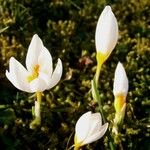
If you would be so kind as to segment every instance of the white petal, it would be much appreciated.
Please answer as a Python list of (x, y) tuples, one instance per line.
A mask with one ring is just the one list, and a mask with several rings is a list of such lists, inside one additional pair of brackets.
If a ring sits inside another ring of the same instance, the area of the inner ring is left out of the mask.
[(40, 53), (38, 60), (38, 64), (40, 65), (40, 72), (42, 72), (49, 75), (50, 77), (52, 74), (53, 69), (52, 64), (52, 58), (50, 53), (43, 45), (43, 48)]
[(43, 49), (43, 43), (42, 41), (36, 33), (33, 37), (29, 46), (26, 58), (26, 65), (27, 69), (29, 72), (33, 72), (33, 70), (34, 66), (38, 64), (38, 58), (40, 54), (42, 49)]
[(102, 119), (100, 113), (93, 113), (91, 116), (89, 123), (90, 121), (89, 125), (90, 123), (89, 131), (87, 137), (88, 137), (96, 133), (100, 130), (102, 123)]
[(51, 80), (50, 76), (47, 76), (49, 75), (42, 72), (39, 72), (39, 74), (38, 78), (42, 80), (46, 83), (47, 87), (45, 88), (47, 89)]
[(34, 92), (44, 92), (42, 91), (46, 90), (47, 86), (46, 82), (42, 79), (41, 78), (38, 78), (34, 79), (34, 80), (30, 82), (30, 87), (33, 93)]
[(10, 66), (9, 71), (10, 72), (6, 71), (6, 75), (7, 77), (14, 86), (20, 90), (27, 92), (31, 92), (28, 81), (27, 80), (28, 73), (26, 69), (22, 66), (23, 65), (19, 63), (21, 62), (18, 62), (15, 58), (11, 57), (10, 59), (9, 68)]
[(111, 52), (114, 48), (117, 42), (118, 38), (118, 26), (116, 18), (111, 10), (111, 7), (110, 6), (106, 6), (102, 13), (101, 14), (98, 20), (97, 26), (96, 29), (95, 38), (96, 46), (96, 50), (99, 51), (104, 54), (110, 54)]
[(18, 89), (20, 89), (20, 88), (17, 81), (14, 76), (15, 75), (13, 75), (6, 70), (6, 74), (5, 74), (9, 81)]
[(124, 96), (126, 96), (128, 91), (128, 85), (129, 87), (128, 83), (128, 79), (125, 71), (123, 65), (119, 62), (116, 68), (115, 73), (114, 83), (113, 88), (113, 92), (115, 96), (119, 94), (124, 94)]
[(87, 137), (84, 141), (83, 144), (84, 145), (91, 143), (101, 138), (105, 133), (108, 127), (108, 123), (106, 123), (102, 126), (101, 127), (99, 131), (100, 132), (94, 132), (96, 133), (92, 135)]
[(102, 125), (102, 121), (101, 114), (99, 113), (93, 113), (91, 117), (91, 121), (96, 122), (100, 124), (100, 127)]
[(77, 122), (75, 127), (76, 137), (77, 135), (77, 140), (79, 143), (83, 141), (85, 141), (83, 140), (87, 137), (89, 130), (89, 126), (90, 122), (91, 112), (90, 111), (86, 113), (81, 116)]
[(62, 75), (62, 71), (63, 67), (62, 69), (62, 63), (60, 59), (59, 58), (55, 69), (50, 80), (49, 84), (47, 89), (49, 89), (55, 86), (59, 81)]

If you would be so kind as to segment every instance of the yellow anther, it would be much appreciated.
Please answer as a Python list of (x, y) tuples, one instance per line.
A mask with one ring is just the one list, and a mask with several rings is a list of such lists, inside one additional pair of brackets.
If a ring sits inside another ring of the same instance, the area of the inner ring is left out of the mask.
[(28, 82), (30, 82), (38, 77), (39, 73), (40, 66), (38, 64), (34, 66), (32, 74), (27, 77)]

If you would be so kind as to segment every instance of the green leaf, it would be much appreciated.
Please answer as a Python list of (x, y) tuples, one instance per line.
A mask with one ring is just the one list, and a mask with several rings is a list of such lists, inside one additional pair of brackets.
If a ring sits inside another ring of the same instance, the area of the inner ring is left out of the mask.
[(100, 98), (96, 85), (95, 79), (94, 78), (91, 82), (92, 88), (92, 94), (93, 98), (97, 103), (100, 99)]

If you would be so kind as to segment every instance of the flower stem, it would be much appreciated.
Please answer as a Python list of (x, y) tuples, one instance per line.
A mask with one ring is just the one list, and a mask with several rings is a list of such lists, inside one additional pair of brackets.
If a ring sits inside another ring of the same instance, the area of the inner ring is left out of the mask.
[(36, 128), (36, 127), (41, 125), (41, 110), (40, 109), (42, 97), (42, 92), (36, 92), (36, 98), (37, 98), (35, 102), (34, 114), (35, 118), (30, 124), (30, 128), (32, 129)]
[(94, 100), (98, 103), (99, 109), (100, 112), (102, 116), (102, 120), (103, 120), (105, 124), (106, 121), (104, 115), (101, 101), (100, 97), (97, 86), (94, 78), (91, 82), (92, 86), (92, 96)]
[(95, 77), (96, 85), (98, 88), (98, 84), (100, 75), (101, 68), (103, 64), (107, 58), (107, 54), (104, 54), (100, 52), (97, 52), (96, 56), (97, 64), (96, 72)]
[(102, 65), (103, 64), (98, 61), (98, 64), (97, 65), (95, 77), (96, 85), (98, 88), (98, 85), (100, 74), (101, 69)]
[(109, 139), (110, 141), (109, 140), (109, 145), (111, 150), (115, 150), (116, 149), (113, 142)]

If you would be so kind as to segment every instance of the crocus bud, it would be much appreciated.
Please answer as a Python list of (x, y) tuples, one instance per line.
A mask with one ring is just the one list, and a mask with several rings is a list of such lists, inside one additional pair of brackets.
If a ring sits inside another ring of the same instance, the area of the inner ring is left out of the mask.
[(116, 18), (113, 13), (110, 6), (106, 6), (102, 12), (98, 20), (98, 21), (96, 29), (95, 38), (98, 61), (101, 61), (103, 63), (108, 57), (116, 45), (118, 38), (118, 26)]
[(93, 115), (90, 111), (82, 115), (79, 119), (76, 124), (75, 131), (75, 143), (74, 150), (78, 150), (81, 146), (91, 143), (101, 138), (105, 133), (108, 127), (108, 123), (106, 123), (103, 125), (102, 126), (102, 121), (100, 113), (93, 113)]
[(100, 16), (98, 20), (98, 22), (96, 28), (95, 39), (97, 54), (96, 53), (97, 64), (97, 68), (95, 77), (96, 81), (96, 85), (98, 86), (98, 82), (100, 74), (101, 67), (102, 65), (107, 59), (116, 45), (118, 38), (118, 26), (116, 18), (113, 13), (110, 6), (106, 6)]
[(113, 87), (113, 91), (115, 98), (114, 106), (115, 106), (116, 113), (122, 112), (121, 111), (121, 110), (123, 106), (126, 102), (126, 98), (128, 90), (128, 79), (125, 71), (123, 65), (119, 62), (116, 68), (115, 73), (114, 83)]

